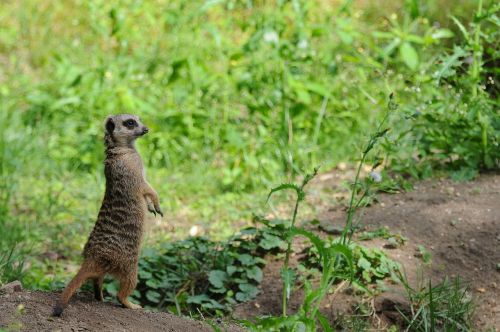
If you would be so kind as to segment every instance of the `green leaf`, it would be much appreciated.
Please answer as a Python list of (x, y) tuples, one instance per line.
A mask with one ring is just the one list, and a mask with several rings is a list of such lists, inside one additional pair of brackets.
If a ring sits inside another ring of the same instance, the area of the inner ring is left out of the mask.
[(139, 277), (142, 279), (148, 279), (152, 278), (152, 274), (148, 271), (143, 270), (139, 270)]
[(434, 39), (450, 38), (454, 36), (454, 34), (451, 30), (447, 29), (438, 29), (438, 30), (434, 32), (431, 36)]
[(154, 303), (158, 303), (160, 301), (161, 295), (159, 292), (152, 290), (148, 290), (146, 293), (146, 298), (150, 301)]
[(417, 53), (413, 46), (409, 43), (405, 42), (400, 46), (399, 50), (400, 52), (400, 56), (403, 61), (410, 69), (415, 70), (418, 68), (419, 62), (418, 54)]
[(270, 198), (274, 193), (284, 190), (292, 190), (296, 191), (297, 194), (300, 201), (304, 199), (305, 195), (305, 194), (301, 188), (296, 185), (292, 183), (284, 183), (272, 189), (268, 195), (267, 200), (268, 202)]
[(241, 265), (247, 265), (245, 266), (252, 265), (254, 263), (254, 259), (251, 255), (247, 254), (242, 254), (238, 256), (238, 260), (243, 264)]
[(226, 267), (226, 271), (229, 276), (231, 276), (235, 271), (236, 273), (237, 268), (234, 266), (230, 265)]
[(371, 268), (371, 264), (368, 260), (363, 257), (362, 257), (358, 260), (357, 265), (360, 267), (365, 270), (369, 270)]
[(327, 88), (323, 85), (319, 83), (310, 81), (308, 82), (306, 82), (305, 86), (306, 86), (308, 90), (324, 97), (328, 97), (330, 94)]
[(458, 27), (462, 33), (466, 41), (470, 40), (469, 39), (469, 34), (464, 26), (455, 16), (451, 16), (451, 18)]
[(242, 291), (236, 293), (235, 297), (238, 301), (243, 302), (253, 299), (257, 295), (259, 291), (257, 287), (251, 284), (245, 283), (239, 285), (239, 289)]
[(263, 238), (259, 241), (259, 246), (266, 250), (268, 250), (282, 247), (284, 243), (284, 241), (278, 237), (270, 234), (264, 233)]
[(374, 37), (384, 39), (393, 39), (395, 37), (392, 33), (379, 31), (376, 31), (372, 33)]
[(116, 281), (113, 281), (113, 282), (106, 284), (105, 287), (106, 291), (110, 294), (114, 296), (117, 294), (118, 290), (118, 286)]
[(221, 288), (224, 287), (224, 283), (227, 279), (227, 273), (223, 271), (219, 270), (211, 270), (209, 274), (209, 281), (213, 286), (217, 288)]
[(286, 269), (285, 268), (281, 268), (280, 274), (284, 284), (284, 286), (286, 290), (286, 294), (287, 298), (290, 298), (291, 291), (291, 287), (292, 287), (295, 281), (295, 277), (296, 277), (295, 271), (290, 268)]
[(247, 274), (248, 278), (252, 279), (259, 283), (262, 281), (263, 275), (262, 271), (259, 267), (255, 266), (252, 267), (252, 268), (247, 271)]
[(198, 304), (202, 304), (202, 303), (210, 300), (210, 298), (205, 294), (201, 294), (199, 295), (189, 296), (186, 301), (188, 303)]
[(146, 285), (151, 288), (155, 289), (159, 288), (160, 285), (159, 284), (157, 279), (149, 279), (147, 280), (146, 281)]
[(324, 315), (319, 312), (318, 311), (316, 316), (324, 332), (333, 332), (333, 330), (328, 320)]
[(468, 54), (464, 49), (458, 46), (454, 46), (453, 54), (444, 58), (441, 67), (434, 75), (438, 82), (438, 84), (442, 77), (448, 77), (452, 76), (456, 74), (455, 68), (460, 66), (463, 63), (460, 59)]

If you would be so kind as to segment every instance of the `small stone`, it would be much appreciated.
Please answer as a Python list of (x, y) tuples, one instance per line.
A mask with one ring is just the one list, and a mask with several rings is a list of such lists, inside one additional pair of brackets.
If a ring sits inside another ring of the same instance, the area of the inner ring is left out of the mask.
[(23, 288), (21, 282), (16, 280), (7, 284), (0, 288), (0, 293), (4, 293), (8, 294), (16, 292), (21, 292)]
[(482, 287), (478, 288), (476, 290), (481, 293), (485, 293), (486, 291), (486, 289)]
[(320, 223), (319, 228), (323, 231), (329, 234), (335, 235), (339, 235), (342, 234), (343, 230), (343, 228), (339, 226), (334, 225), (324, 222), (326, 223)]

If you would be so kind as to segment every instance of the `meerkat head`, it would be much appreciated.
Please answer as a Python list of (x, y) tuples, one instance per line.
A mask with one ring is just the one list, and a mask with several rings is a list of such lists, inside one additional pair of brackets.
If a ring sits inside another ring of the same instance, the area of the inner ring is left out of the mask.
[(107, 144), (111, 144), (122, 147), (133, 146), (134, 141), (138, 138), (148, 133), (149, 129), (141, 123), (141, 122), (138, 116), (127, 114), (116, 115), (108, 116), (105, 123), (105, 129), (106, 133), (105, 135)]

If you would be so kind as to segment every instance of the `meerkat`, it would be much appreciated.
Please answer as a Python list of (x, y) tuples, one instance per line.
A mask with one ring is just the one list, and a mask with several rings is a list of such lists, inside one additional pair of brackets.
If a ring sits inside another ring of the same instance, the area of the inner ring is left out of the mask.
[(107, 117), (105, 124), (105, 146), (106, 156), (104, 160), (106, 185), (104, 198), (94, 227), (83, 250), (83, 262), (79, 271), (63, 291), (59, 300), (54, 307), (53, 316), (60, 316), (74, 293), (88, 279), (93, 279), (95, 300), (103, 301), (102, 289), (104, 276), (108, 274), (116, 278), (120, 284), (117, 296), (119, 302), (126, 308), (135, 309), (142, 308), (127, 299), (136, 287), (137, 279), (139, 253), (144, 227), (146, 211), (163, 216), (157, 193), (147, 182), (141, 158), (135, 147), (135, 140), (148, 133), (149, 129), (141, 123), (137, 116), (124, 114)]

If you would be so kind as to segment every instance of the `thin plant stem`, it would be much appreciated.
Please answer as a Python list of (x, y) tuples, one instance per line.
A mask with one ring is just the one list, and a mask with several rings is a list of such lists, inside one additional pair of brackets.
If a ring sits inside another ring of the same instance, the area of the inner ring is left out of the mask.
[(356, 194), (359, 183), (359, 179), (362, 167), (366, 160), (367, 155), (373, 148), (376, 142), (385, 132), (382, 131), (382, 127), (385, 123), (390, 115), (391, 109), (390, 109), (385, 113), (384, 117), (377, 127), (376, 133), (372, 135), (362, 153), (362, 157), (358, 165), (355, 178), (352, 187), (345, 226), (342, 233), (342, 244), (347, 244), (351, 239), (353, 231), (352, 229), (352, 222), (353, 216), (355, 212), (358, 208), (365, 196), (365, 194), (355, 203)]
[[(288, 292), (288, 288), (286, 284), (286, 283), (285, 279), (284, 282), (282, 296), (283, 301), (282, 302), (282, 313), (283, 317), (287, 317), (287, 304)], [(287, 249), (285, 254), (284, 269), (284, 270), (288, 272), (290, 254), (291, 252), (291, 247), (292, 241), (289, 237), (289, 239), (287, 239)], [(291, 224), (289, 230), (290, 230), (294, 227), (298, 210), (299, 203), (300, 201), (298, 196), (295, 205), (292, 219)]]

